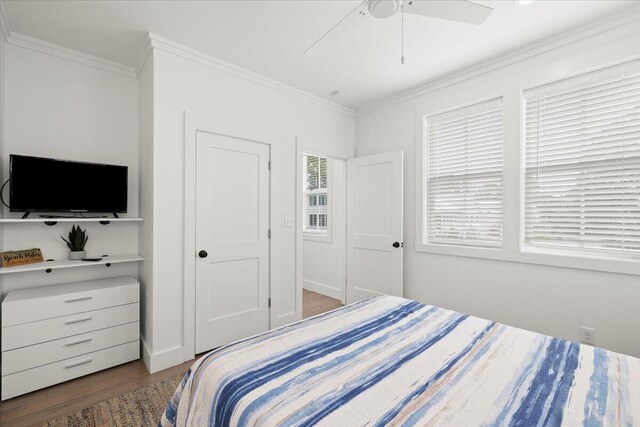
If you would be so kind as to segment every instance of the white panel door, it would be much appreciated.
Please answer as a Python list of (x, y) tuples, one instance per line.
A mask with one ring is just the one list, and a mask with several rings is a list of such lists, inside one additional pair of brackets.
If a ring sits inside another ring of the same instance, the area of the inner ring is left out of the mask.
[(386, 295), (403, 296), (403, 286), (403, 154), (401, 151), (351, 159), (347, 161), (347, 303), (378, 295)]
[(269, 329), (269, 225), (270, 183), (269, 168), (270, 150), (268, 145), (231, 137), (199, 132), (196, 137), (197, 152), (196, 169), (196, 260), (196, 353), (200, 353)]

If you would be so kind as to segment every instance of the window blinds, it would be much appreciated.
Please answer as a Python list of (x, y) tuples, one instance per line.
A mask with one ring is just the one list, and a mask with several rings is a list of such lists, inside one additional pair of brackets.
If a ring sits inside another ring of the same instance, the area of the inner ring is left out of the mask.
[(424, 213), (423, 217), (425, 234), (422, 239), (429, 243), (439, 243), (487, 247), (498, 247), (502, 245), (503, 227), (503, 117), (502, 98), (428, 117), (425, 121), (426, 146), (424, 151), (425, 157)]
[(328, 217), (328, 212), (327, 205), (328, 193), (327, 189), (328, 185), (328, 162), (326, 157), (311, 155), (304, 155), (303, 160), (304, 171), (303, 182), (303, 201), (304, 231), (311, 232), (327, 232)]
[(632, 66), (619, 67), (525, 92), (525, 199), (524, 238), (526, 246), (570, 249), (582, 251), (603, 251), (640, 254), (640, 67), (637, 62)]

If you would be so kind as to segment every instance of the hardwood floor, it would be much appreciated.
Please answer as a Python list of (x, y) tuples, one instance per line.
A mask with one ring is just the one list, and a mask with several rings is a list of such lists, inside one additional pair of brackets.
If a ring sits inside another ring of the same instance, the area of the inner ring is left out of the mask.
[[(4, 427), (17, 426), (23, 427), (41, 425), (48, 420), (65, 415), (107, 399), (132, 391), (149, 384), (157, 382), (167, 377), (184, 372), (193, 364), (196, 358), (182, 364), (150, 375), (142, 360), (135, 361), (57, 385), (8, 400), (0, 403), (0, 425)], [(307, 290), (303, 290), (303, 317), (307, 318), (342, 306), (341, 301)]]
[(342, 303), (338, 300), (322, 295), (318, 293), (303, 289), (303, 318), (307, 318), (341, 307)]
[(63, 416), (106, 399), (117, 396), (161, 380), (172, 375), (184, 372), (192, 365), (195, 359), (150, 375), (142, 360), (135, 361), (27, 394), (0, 403), (0, 425), (4, 427), (15, 426), (32, 426), (39, 425), (53, 418)]

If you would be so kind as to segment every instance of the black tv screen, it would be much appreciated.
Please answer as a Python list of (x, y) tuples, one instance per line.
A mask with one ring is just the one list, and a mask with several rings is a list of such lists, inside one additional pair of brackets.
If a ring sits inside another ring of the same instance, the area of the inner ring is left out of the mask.
[(10, 211), (15, 212), (82, 212), (105, 213), (127, 213), (128, 167), (124, 166), (81, 162), (17, 155), (10, 155)]

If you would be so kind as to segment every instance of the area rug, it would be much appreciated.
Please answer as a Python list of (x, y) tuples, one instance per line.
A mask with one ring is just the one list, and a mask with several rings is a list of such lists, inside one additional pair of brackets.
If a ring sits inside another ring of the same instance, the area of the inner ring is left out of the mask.
[(55, 427), (97, 427), (108, 426), (112, 427), (157, 426), (166, 405), (184, 376), (184, 374), (178, 374), (116, 397), (108, 399), (77, 411), (69, 415), (48, 421), (42, 426)]

